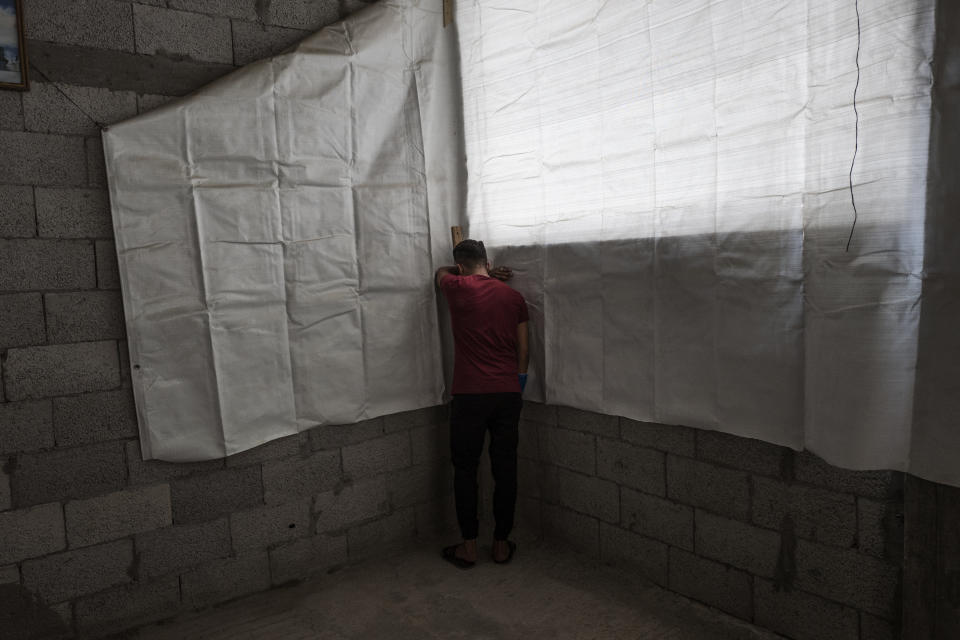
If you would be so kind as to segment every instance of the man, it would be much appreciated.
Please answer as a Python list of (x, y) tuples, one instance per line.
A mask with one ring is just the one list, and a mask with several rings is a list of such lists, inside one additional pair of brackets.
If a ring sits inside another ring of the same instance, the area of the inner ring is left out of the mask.
[(518, 425), (522, 405), (521, 394), (526, 381), (528, 362), (527, 306), (522, 296), (501, 281), (513, 277), (510, 268), (500, 267), (491, 271), (483, 243), (467, 239), (458, 244), (453, 251), (455, 266), (437, 269), (435, 280), (447, 300), (451, 314), (455, 347), (455, 355), (450, 424), (452, 461), (455, 471), (454, 485), (457, 516), (463, 542), (443, 549), (443, 557), (460, 568), (472, 568), (477, 561), (478, 501), (477, 472), (486, 431), (490, 431), (490, 458), (495, 485), (493, 505), (495, 521), (493, 560), (498, 563), (507, 563), (512, 559), (516, 546), (508, 537), (512, 529), (516, 502)]

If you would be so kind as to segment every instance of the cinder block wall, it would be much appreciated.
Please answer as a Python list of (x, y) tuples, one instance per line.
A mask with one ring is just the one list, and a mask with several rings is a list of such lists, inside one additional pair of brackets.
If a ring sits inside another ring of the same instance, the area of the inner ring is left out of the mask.
[[(853, 472), (830, 466), (815, 456), (758, 441), (704, 430), (645, 423), (568, 408), (527, 403), (521, 431), (523, 505), (528, 512), (540, 511), (543, 532), (605, 562), (626, 566), (662, 586), (796, 640), (880, 640), (900, 637), (904, 543), (903, 474), (891, 472)], [(921, 638), (904, 632), (903, 638)]]
[(101, 635), (265, 589), (383, 551), (384, 547), (452, 522), (445, 407), (412, 412), (349, 426), (320, 428), (223, 460), (192, 465), (141, 461), (128, 367), (121, 302), (99, 129), (187, 93), (241, 65), (280, 50), (364, 3), (292, 0), (156, 0), (136, 2), (109, 0), (24, 0), (32, 90), (0, 94), (0, 338), (0, 639)]

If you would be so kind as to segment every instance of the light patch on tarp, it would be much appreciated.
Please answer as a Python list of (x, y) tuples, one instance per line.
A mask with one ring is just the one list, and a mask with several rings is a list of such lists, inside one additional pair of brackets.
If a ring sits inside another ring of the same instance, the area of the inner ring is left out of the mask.
[[(534, 344), (528, 397), (630, 418), (713, 429), (812, 451), (843, 467), (909, 469), (923, 475), (931, 466), (909, 464), (924, 263), (925, 208), (935, 15), (933, 0), (461, 0), (457, 2), (468, 170), (469, 235), (486, 239), (499, 260), (515, 267), (516, 285), (530, 301)], [(848, 181), (856, 146), (852, 180), (860, 217), (848, 253), (845, 249), (854, 218)]]
[(441, 403), (444, 369), (436, 301), (430, 274), (450, 253), (448, 230), (462, 210), (463, 175), (454, 30), (442, 28), (442, 0), (383, 1), (313, 35), (285, 54), (248, 66), (179, 101), (110, 128), (104, 139), (143, 457), (175, 461), (221, 458), (320, 423), (345, 423)]

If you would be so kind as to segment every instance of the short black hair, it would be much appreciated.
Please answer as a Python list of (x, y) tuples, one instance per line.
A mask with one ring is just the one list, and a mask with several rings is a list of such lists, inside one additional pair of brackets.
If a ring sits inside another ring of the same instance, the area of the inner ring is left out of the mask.
[(470, 239), (465, 239), (455, 246), (453, 252), (453, 256), (456, 263), (470, 269), (473, 269), (487, 264), (487, 256), (483, 242)]

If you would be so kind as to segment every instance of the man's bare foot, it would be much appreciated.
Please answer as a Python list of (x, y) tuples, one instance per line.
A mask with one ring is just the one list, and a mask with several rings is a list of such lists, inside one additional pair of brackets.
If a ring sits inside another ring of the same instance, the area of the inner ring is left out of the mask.
[(501, 564), (509, 561), (515, 549), (515, 545), (506, 540), (494, 540), (493, 545), (493, 557), (494, 561)]

